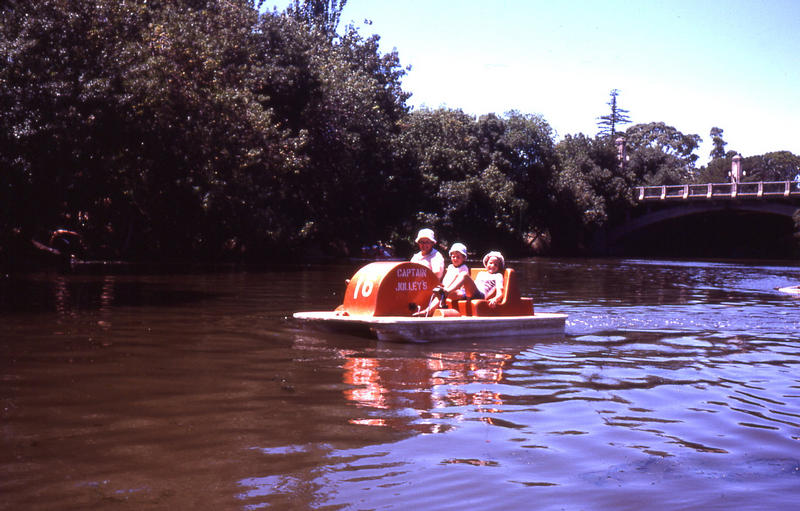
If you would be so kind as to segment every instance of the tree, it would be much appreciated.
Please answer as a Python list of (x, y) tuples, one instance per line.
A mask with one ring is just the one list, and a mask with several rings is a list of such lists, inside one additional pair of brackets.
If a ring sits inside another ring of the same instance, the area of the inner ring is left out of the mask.
[(723, 157), (713, 159), (708, 164), (697, 171), (693, 181), (696, 183), (722, 183), (730, 181), (730, 174), (732, 166), (732, 160), (738, 153), (730, 149)]
[(788, 151), (778, 151), (766, 153), (761, 155), (743, 158), (742, 167), (748, 181), (793, 181), (797, 180), (800, 173), (800, 157)]
[(712, 141), (713, 147), (710, 153), (711, 159), (724, 158), (726, 154), (725, 147), (728, 144), (722, 139), (723, 129), (716, 127), (712, 127), (710, 131), (710, 136)]
[(436, 196), (443, 181), (461, 181), (470, 176), (477, 175), (480, 162), (479, 138), (475, 118), (461, 111), (442, 108), (434, 110), (424, 108), (413, 112), (404, 121), (401, 137), (405, 156), (411, 166), (417, 169), (421, 186), (421, 194), (416, 201), (424, 210), (434, 211), (438, 203)]
[(598, 117), (598, 124), (599, 128), (598, 136), (607, 137), (614, 139), (619, 125), (625, 124), (629, 124), (631, 121), (628, 115), (629, 111), (619, 107), (617, 99), (619, 93), (619, 89), (612, 89), (610, 93), (610, 99), (607, 104), (610, 108), (610, 113), (604, 116)]
[(554, 146), (552, 128), (541, 116), (509, 111), (502, 117), (492, 114), (481, 116), (477, 123), (480, 142), (480, 153), (481, 183), (487, 196), (491, 198), (494, 209), (493, 214), (485, 218), (486, 234), (484, 239), (491, 243), (492, 238), (505, 237), (507, 245), (522, 244), (531, 232), (542, 232), (547, 230), (553, 201), (552, 188), (557, 159)]
[(608, 138), (599, 137), (592, 139), (582, 134), (568, 135), (558, 143), (559, 168), (555, 188), (558, 200), (556, 210), (560, 219), (558, 229), (554, 229), (553, 244), (562, 251), (570, 251), (587, 247), (592, 237), (596, 232), (622, 216), (633, 204), (632, 188), (634, 184), (632, 173), (618, 164), (615, 144)]
[[(412, 200), (418, 208), (414, 222), (434, 226), (442, 240), (451, 240), (460, 233), (470, 232), (470, 244), (474, 246), (492, 227), (495, 213), (488, 194), (480, 178), (482, 170), (489, 164), (485, 139), (487, 128), (484, 124), (483, 134), (476, 119), (460, 110), (440, 108), (435, 110), (423, 109), (412, 112), (408, 118), (402, 133), (403, 147), (407, 154), (407, 160), (419, 173), (420, 191)], [(498, 174), (493, 170), (486, 175), (493, 178)]]
[(550, 210), (552, 182), (557, 160), (554, 148), (552, 129), (540, 116), (509, 112), (502, 116), (488, 114), (476, 119), (458, 110), (441, 109), (431, 110), (424, 109), (411, 113), (402, 135), (403, 144), (420, 173), (422, 185), (419, 198), (414, 199), (419, 208), (416, 220), (436, 227), (443, 239), (469, 232), (471, 246), (485, 248), (489, 245), (520, 247), (528, 230), (535, 226), (545, 228)]
[(274, 14), (263, 16), (257, 35), (258, 53), (264, 55), (269, 65), (260, 76), (261, 82), (258, 91), (266, 107), (273, 109), (296, 142), (291, 153), (296, 157), (297, 166), (282, 182), (280, 210), (289, 212), (291, 218), (281, 227), (290, 246), (310, 245), (337, 250), (362, 244), (364, 239), (375, 239), (409, 215), (408, 193), (413, 184), (407, 175), (410, 171), (401, 161), (397, 147), (402, 122), (408, 113), (405, 102), (409, 95), (402, 91), (401, 80), (405, 73), (396, 52), (380, 54), (378, 36), (362, 37), (352, 25), (334, 39), (294, 16)]
[[(319, 28), (315, 17), (301, 21), (286, 13), (257, 11), (258, 2), (247, 0), (178, 0), (170, 2), (140, 2), (43, 0), (35, 3), (6, 3), (1, 6), (0, 47), (4, 58), (0, 71), (0, 166), (8, 177), (0, 189), (2, 244), (7, 244), (7, 232), (26, 238), (47, 239), (48, 232), (59, 227), (80, 231), (94, 248), (109, 247), (101, 255), (109, 257), (224, 257), (229, 254), (260, 258), (279, 245), (283, 252), (309, 244), (352, 243), (394, 224), (413, 207), (408, 200), (411, 170), (396, 155), (401, 123), (408, 111), (400, 82), (404, 73), (396, 53), (380, 54), (377, 36), (363, 38), (351, 26), (340, 36)], [(329, 9), (317, 14), (314, 2), (302, 6), (309, 14), (322, 15), (327, 29), (335, 29), (342, 2), (325, 3)]]
[(334, 37), (338, 28), (342, 11), (346, 4), (347, 0), (294, 0), (293, 5), (287, 9), (287, 14), (295, 19), (304, 23), (309, 26), (319, 30), (330, 37)]
[(702, 140), (700, 136), (695, 134), (686, 135), (676, 129), (661, 122), (635, 125), (626, 130), (625, 135), (629, 158), (626, 166), (633, 174), (637, 182), (643, 185), (669, 185), (689, 183), (692, 179), (695, 169), (694, 165), (698, 157), (694, 153)]

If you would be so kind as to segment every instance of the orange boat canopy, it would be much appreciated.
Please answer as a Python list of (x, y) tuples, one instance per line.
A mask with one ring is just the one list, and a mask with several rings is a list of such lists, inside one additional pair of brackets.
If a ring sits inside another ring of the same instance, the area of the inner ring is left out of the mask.
[(418, 263), (404, 262), (374, 262), (362, 267), (353, 277), (348, 284), (343, 303), (339, 310), (354, 316), (409, 316), (419, 307), (427, 307), (433, 290), (440, 282), (429, 268)]

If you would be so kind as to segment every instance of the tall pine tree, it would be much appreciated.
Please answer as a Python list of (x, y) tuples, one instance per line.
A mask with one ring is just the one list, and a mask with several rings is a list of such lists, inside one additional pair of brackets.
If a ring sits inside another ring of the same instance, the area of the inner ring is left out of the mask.
[(629, 124), (631, 121), (628, 115), (628, 110), (620, 108), (616, 97), (620, 94), (618, 89), (612, 89), (610, 93), (610, 99), (608, 104), (612, 111), (607, 115), (602, 116), (598, 118), (598, 128), (599, 126), (598, 136), (603, 137), (614, 137), (617, 131), (618, 126), (622, 124)]

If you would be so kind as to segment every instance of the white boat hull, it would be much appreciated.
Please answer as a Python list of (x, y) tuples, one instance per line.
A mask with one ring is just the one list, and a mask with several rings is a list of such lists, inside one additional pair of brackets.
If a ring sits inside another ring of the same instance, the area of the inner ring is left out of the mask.
[(426, 318), (397, 316), (374, 317), (370, 316), (342, 316), (330, 311), (296, 312), (294, 318), (308, 325), (336, 331), (346, 331), (375, 338), (382, 341), (425, 342), (444, 340), (509, 337), (524, 337), (563, 334), (567, 315), (556, 313), (538, 313), (526, 316), (461, 317), (430, 317)]
[(791, 287), (786, 287), (778, 288), (778, 291), (783, 293), (795, 295), (800, 295), (800, 286), (789, 286)]

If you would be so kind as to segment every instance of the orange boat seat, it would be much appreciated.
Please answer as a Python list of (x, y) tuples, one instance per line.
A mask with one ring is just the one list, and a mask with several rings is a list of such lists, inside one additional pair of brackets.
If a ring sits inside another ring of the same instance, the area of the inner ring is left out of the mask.
[[(534, 312), (533, 299), (520, 297), (520, 292), (518, 278), (514, 270), (507, 267), (504, 271), (504, 286), (503, 295), (494, 308), (489, 307), (488, 300), (479, 299), (465, 300), (447, 300), (448, 307), (459, 311), (464, 316), (509, 316), (532, 315)], [(483, 268), (472, 268), (470, 274), (474, 281)]]

